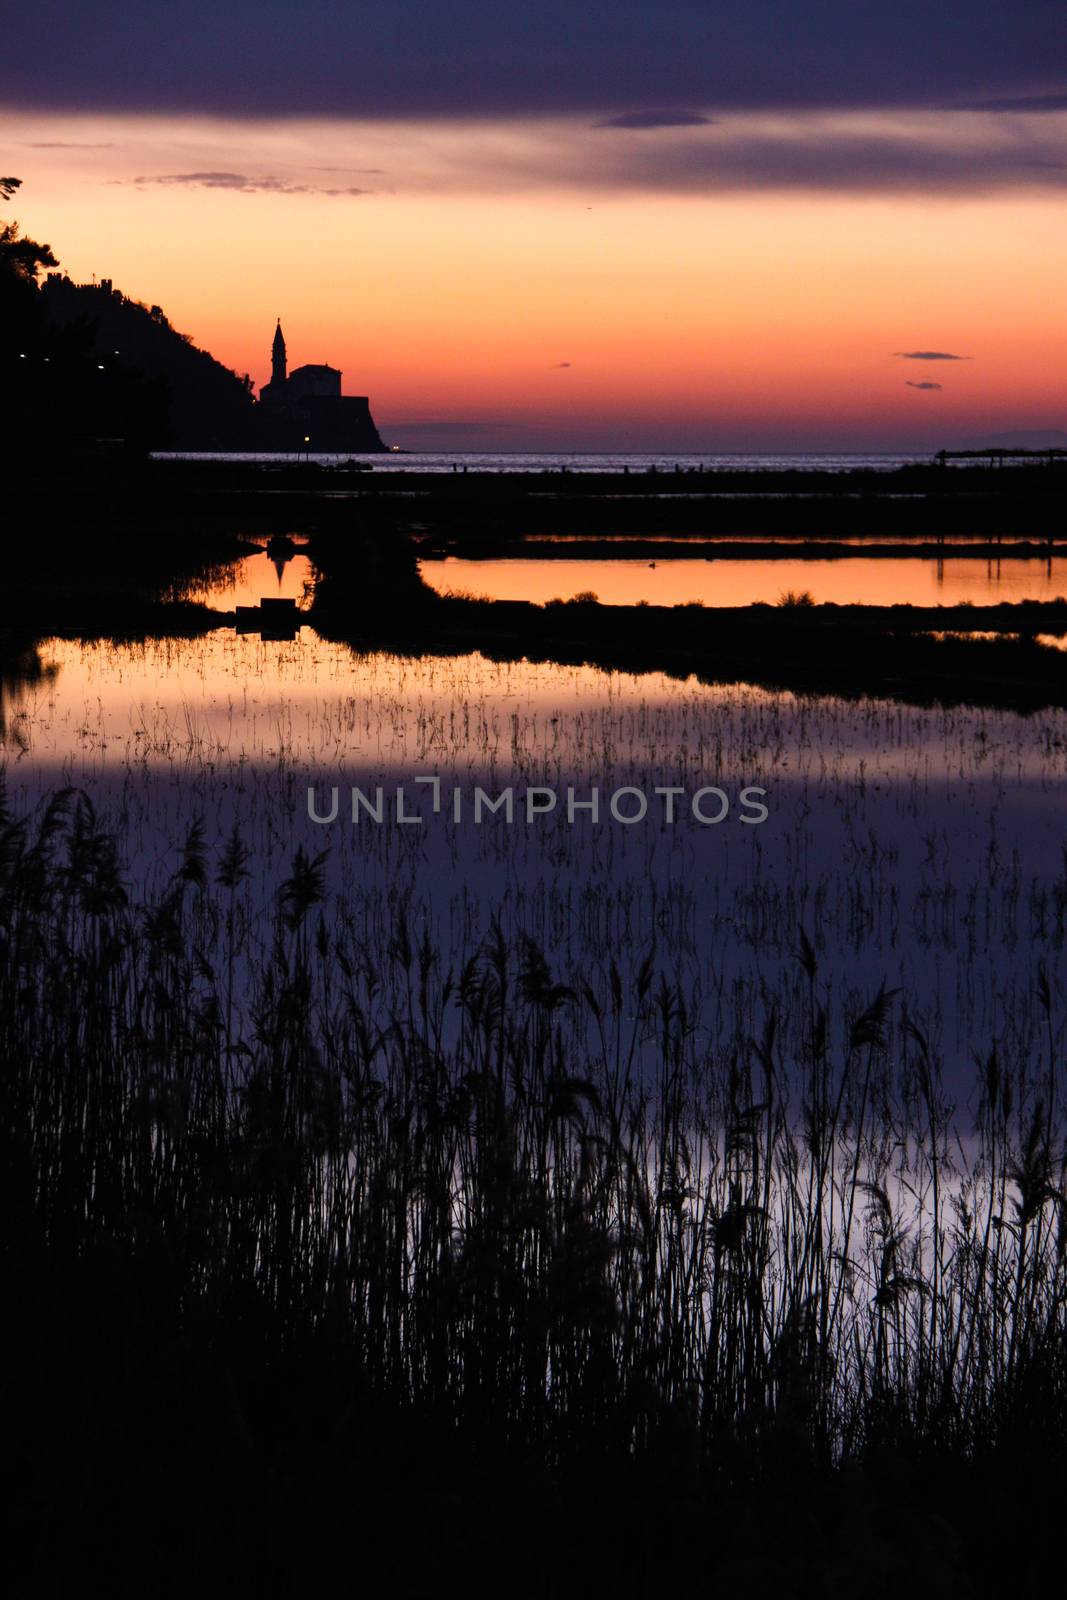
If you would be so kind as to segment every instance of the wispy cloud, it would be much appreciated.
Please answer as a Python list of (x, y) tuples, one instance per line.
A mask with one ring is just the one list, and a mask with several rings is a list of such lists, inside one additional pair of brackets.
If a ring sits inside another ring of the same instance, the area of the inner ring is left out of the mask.
[(645, 130), (665, 128), (704, 126), (711, 125), (718, 120), (696, 112), (677, 110), (645, 110), (628, 112), (596, 123), (591, 126), (604, 129)]
[(834, 191), (955, 193), (1067, 184), (1067, 141), (1055, 120), (1047, 123), (1047, 137), (1021, 136), (1011, 124), (986, 119), (973, 129), (953, 118), (932, 116), (879, 119), (856, 117), (759, 119), (731, 118), (728, 124), (638, 143), (610, 141), (610, 154), (589, 150), (576, 152), (576, 166), (619, 185), (712, 193), (745, 189), (829, 189)]
[(950, 110), (1004, 114), (1046, 114), (1067, 111), (1067, 92), (968, 102), (945, 108)]
[(554, 370), (567, 369), (572, 368), (572, 363), (569, 361), (564, 361), (554, 364)]
[[(434, 136), (446, 177), (506, 192), (548, 184), (601, 192), (622, 190), (707, 195), (746, 192), (816, 191), (846, 193), (990, 194), (1032, 188), (1067, 188), (1067, 132), (1054, 117), (1046, 119), (1039, 129), (993, 118), (966, 119), (929, 112), (912, 114), (734, 115), (709, 125), (665, 127), (653, 136), (612, 137), (601, 127), (547, 121), (524, 129), (512, 124)], [(398, 185), (406, 185), (399, 161), (389, 165)]]
[[(1067, 119), (1054, 117), (1028, 120), (927, 112), (882, 114), (731, 114), (718, 121), (666, 125), (645, 132), (591, 126), (589, 116), (533, 120), (331, 123), (327, 118), (279, 131), (236, 119), (191, 129), (164, 121), (133, 125), (110, 161), (102, 148), (97, 156), (100, 179), (144, 187), (356, 198), (366, 193), (516, 195), (546, 189), (581, 193), (586, 203), (623, 192), (707, 196), (770, 192), (955, 196), (1067, 190)], [(42, 123), (25, 133), (91, 139), (101, 125)], [(95, 152), (86, 149), (78, 163), (90, 161)]]
[(130, 180), (114, 180), (121, 183), (128, 181), (139, 187), (155, 185), (162, 186), (200, 188), (250, 193), (303, 194), (350, 197), (364, 195), (371, 191), (356, 187), (331, 187), (287, 181), (272, 175), (257, 177), (230, 171), (198, 171), (187, 173), (140, 175)]
[(922, 361), (966, 361), (974, 358), (936, 350), (922, 350), (907, 352), (895, 352), (896, 356), (903, 359)]
[(51, 141), (22, 141), (26, 148), (50, 150), (71, 150), (82, 149), (91, 150), (112, 149), (116, 146), (111, 142)]
[(924, 381), (914, 382), (910, 380), (905, 381), (906, 386), (921, 391), (941, 391), (943, 387), (940, 383), (928, 380)]

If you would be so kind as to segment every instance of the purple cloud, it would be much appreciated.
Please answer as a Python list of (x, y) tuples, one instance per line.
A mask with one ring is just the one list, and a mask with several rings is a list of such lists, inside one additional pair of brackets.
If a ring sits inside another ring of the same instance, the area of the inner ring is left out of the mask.
[(948, 110), (1004, 114), (1048, 114), (1067, 110), (1067, 94), (1056, 93), (968, 102), (947, 107)]
[(229, 171), (201, 171), (191, 173), (148, 175), (138, 176), (131, 181), (136, 186), (156, 185), (213, 189), (248, 193), (307, 194), (319, 194), (329, 196), (361, 196), (371, 191), (355, 187), (326, 187), (288, 182), (271, 175), (256, 177)]
[(595, 128), (608, 129), (644, 130), (664, 128), (704, 126), (711, 125), (717, 120), (698, 113), (685, 111), (653, 111), (649, 110), (625, 113), (593, 124)]
[(133, 7), (125, 0), (35, 0), (4, 15), (4, 101), (9, 105), (84, 111), (171, 113), (273, 119), (318, 117), (397, 118), (573, 115), (587, 120), (616, 117), (619, 107), (711, 107), (712, 112), (924, 108), (949, 104), (1052, 109), (1063, 84), (1050, 83), (1050, 69), (1066, 58), (1067, 16), (1058, 0), (940, 0), (939, 4), (866, 0), (714, 0), (611, 0), (540, 0), (535, 7), (507, 8), (495, 0), (404, 0), (364, 0), (358, 7), (331, 0), (305, 0), (298, 18), (290, 0), (145, 0)]

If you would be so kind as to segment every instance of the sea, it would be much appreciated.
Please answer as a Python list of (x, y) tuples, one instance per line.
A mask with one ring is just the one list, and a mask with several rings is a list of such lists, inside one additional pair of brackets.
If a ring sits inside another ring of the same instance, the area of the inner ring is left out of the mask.
[(390, 450), (383, 454), (357, 455), (293, 452), (156, 452), (156, 459), (214, 460), (284, 465), (303, 460), (330, 468), (354, 462), (376, 472), (439, 473), (453, 470), (477, 473), (589, 473), (698, 471), (709, 472), (769, 472), (792, 471), (847, 472), (864, 469), (889, 473), (905, 466), (932, 463), (930, 453), (714, 453), (668, 452), (646, 453), (616, 452), (594, 453), (542, 452), (519, 453), (487, 452), (412, 452)]

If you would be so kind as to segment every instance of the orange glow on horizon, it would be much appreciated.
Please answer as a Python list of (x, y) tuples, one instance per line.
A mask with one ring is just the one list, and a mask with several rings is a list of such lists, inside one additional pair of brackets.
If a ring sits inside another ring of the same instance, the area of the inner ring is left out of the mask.
[[(343, 370), (345, 392), (369, 394), (379, 425), (490, 422), (536, 444), (539, 429), (624, 447), (705, 448), (857, 447), (936, 443), (989, 430), (1064, 426), (1067, 311), (1058, 283), (1067, 230), (1062, 199), (1047, 193), (960, 198), (812, 193), (655, 194), (529, 186), (508, 194), (398, 187), (354, 196), (136, 184), (131, 180), (161, 167), (120, 124), (96, 121), (85, 136), (101, 150), (44, 150), (24, 136), (16, 165), (25, 182), (14, 210), (25, 232), (49, 240), (71, 277), (110, 276), (126, 294), (162, 305), (175, 325), (236, 370), (266, 381), (275, 316), (281, 315), (292, 364), (326, 360)], [(216, 171), (194, 142), (198, 128), (184, 125), (171, 133), (170, 171)], [(918, 348), (956, 351), (969, 361), (924, 363), (900, 359), (893, 352)], [(908, 388), (907, 380), (942, 384), (940, 391)]]

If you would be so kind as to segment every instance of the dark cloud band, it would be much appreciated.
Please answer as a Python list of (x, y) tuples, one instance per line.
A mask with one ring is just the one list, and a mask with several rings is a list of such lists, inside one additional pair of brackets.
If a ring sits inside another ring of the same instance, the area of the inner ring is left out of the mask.
[(4, 18), (4, 102), (51, 109), (197, 113), (270, 118), (336, 116), (360, 118), (556, 114), (616, 118), (620, 107), (701, 107), (713, 115), (739, 110), (923, 107), (950, 103), (1009, 109), (1062, 93), (1062, 82), (1049, 82), (1048, 63), (1064, 61), (1067, 50), (1067, 7), (1030, 0), (939, 0), (715, 0), (660, 0), (540, 0), (536, 7), (506, 8), (494, 0), (364, 0), (357, 6), (323, 0), (190, 0), (96, 0), (36, 0)]
[(716, 120), (698, 113), (681, 111), (635, 111), (626, 113), (595, 123), (596, 128), (642, 131), (669, 128), (708, 126)]
[(1067, 93), (1054, 93), (965, 103), (948, 108), (952, 110), (1001, 114), (1042, 115), (1067, 111)]

